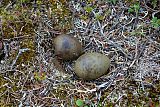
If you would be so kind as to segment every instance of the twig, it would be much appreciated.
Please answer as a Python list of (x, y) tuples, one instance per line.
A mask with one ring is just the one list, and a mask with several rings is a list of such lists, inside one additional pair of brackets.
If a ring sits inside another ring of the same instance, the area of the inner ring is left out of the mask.
[(13, 67), (16, 63), (20, 55), (25, 52), (31, 49), (27, 48), (23, 48), (25, 49), (19, 49), (18, 56), (17, 54), (15, 61), (14, 59), (11, 65), (11, 69), (12, 71)]

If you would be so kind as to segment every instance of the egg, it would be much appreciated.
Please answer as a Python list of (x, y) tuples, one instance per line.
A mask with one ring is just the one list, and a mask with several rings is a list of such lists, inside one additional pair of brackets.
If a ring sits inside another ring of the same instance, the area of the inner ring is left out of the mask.
[(57, 36), (54, 40), (55, 54), (57, 56), (63, 60), (73, 60), (79, 57), (79, 56), (82, 52), (82, 46), (80, 42), (75, 38), (70, 36), (71, 35), (64, 34), (62, 35)]
[(107, 56), (100, 53), (92, 52), (94, 53), (86, 53), (79, 57), (76, 61), (75, 65), (75, 69), (74, 69), (77, 76), (85, 80), (91, 80), (96, 79), (100, 77), (108, 72), (108, 69), (110, 65), (110, 60)]

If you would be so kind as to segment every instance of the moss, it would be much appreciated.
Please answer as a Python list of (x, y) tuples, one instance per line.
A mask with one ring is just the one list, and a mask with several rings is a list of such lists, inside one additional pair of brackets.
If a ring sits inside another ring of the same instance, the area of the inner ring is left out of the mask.
[(69, 1), (70, 0), (60, 0), (60, 2), (59, 2), (56, 0), (50, 0), (51, 7), (52, 11), (51, 15), (54, 20), (54, 24), (55, 28), (56, 29), (63, 32), (66, 32), (71, 29), (72, 25), (71, 23), (72, 17), (71, 12), (68, 7), (67, 4)]
[[(17, 89), (15, 84), (12, 84), (8, 81), (3, 78), (3, 75), (0, 74), (0, 82), (1, 80), (0, 84), (1, 88), (0, 86), (0, 96), (1, 94), (0, 99), (0, 106), (3, 107), (13, 107), (14, 103), (9, 100), (8, 99), (8, 98), (11, 99), (13, 98), (9, 92), (10, 91), (15, 91), (19, 90)], [(8, 88), (7, 87), (7, 86), (12, 87), (10, 89)]]
[(65, 100), (67, 97), (67, 90), (61, 86), (62, 87), (56, 88), (58, 89), (53, 89), (52, 92), (55, 96), (57, 98), (62, 99), (60, 100)]
[(4, 93), (5, 90), (6, 92), (7, 87), (4, 85), (7, 85), (8, 82), (2, 77), (4, 76), (0, 74), (0, 82), (1, 80), (0, 85), (0, 93)]
[(22, 53), (18, 59), (17, 64), (24, 63), (25, 64), (32, 60), (34, 58), (35, 54), (35, 45), (33, 40), (29, 39), (30, 40), (27, 39), (25, 40), (24, 40), (20, 43), (21, 49), (25, 48), (29, 48), (31, 50), (25, 51), (27, 52)]

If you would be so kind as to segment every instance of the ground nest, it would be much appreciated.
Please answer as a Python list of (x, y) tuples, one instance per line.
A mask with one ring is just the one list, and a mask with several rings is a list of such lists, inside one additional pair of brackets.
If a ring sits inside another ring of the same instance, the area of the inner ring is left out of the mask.
[[(134, 107), (160, 107), (160, 14), (160, 2), (157, 0), (89, 0), (85, 1), (81, 0), (1, 0), (0, 3), (0, 80), (0, 106), (3, 107), (52, 107)], [(61, 34), (68, 34), (78, 39), (83, 46), (84, 52), (98, 52), (110, 57), (111, 63), (109, 70), (109, 73), (95, 80), (86, 81), (77, 77), (74, 72), (74, 65), (75, 61), (61, 61), (57, 59), (54, 51), (52, 39)]]

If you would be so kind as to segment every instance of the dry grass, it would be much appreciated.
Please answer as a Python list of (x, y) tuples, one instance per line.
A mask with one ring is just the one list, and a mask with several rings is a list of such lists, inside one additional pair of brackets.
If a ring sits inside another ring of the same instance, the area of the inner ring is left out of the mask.
[[(160, 107), (160, 27), (155, 28), (151, 22), (152, 18), (154, 15), (160, 19), (158, 15), (160, 7), (159, 0), (155, 6), (155, 7), (146, 0), (139, 1), (140, 5), (138, 12), (128, 12), (128, 9), (131, 8), (131, 4), (137, 4), (133, 1), (133, 2), (117, 0), (116, 4), (105, 1), (88, 0), (88, 2), (82, 2), (79, 0), (43, 0), (45, 1), (37, 0), (37, 3), (28, 0), (12, 2), (8, 0), (2, 0), (0, 3), (0, 27), (1, 33), (0, 38), (2, 38), (4, 49), (3, 49), (5, 56), (1, 61), (0, 66), (0, 107), (21, 107), (25, 106), (36, 107), (76, 107), (76, 101), (80, 99), (84, 100), (85, 105), (89, 107), (139, 107)], [(111, 60), (111, 65), (109, 70), (109, 74), (103, 76), (97, 80), (87, 81), (80, 79), (74, 74), (74, 65), (75, 61), (62, 62), (55, 58), (52, 39), (62, 33), (67, 33), (72, 35), (78, 39), (82, 44), (84, 48), (84, 52), (93, 51), (99, 52), (109, 56)]]

